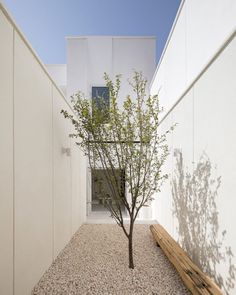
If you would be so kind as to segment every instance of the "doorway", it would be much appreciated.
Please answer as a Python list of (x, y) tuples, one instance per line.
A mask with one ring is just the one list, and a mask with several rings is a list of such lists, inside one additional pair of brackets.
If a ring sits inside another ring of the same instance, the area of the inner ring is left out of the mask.
[[(91, 211), (94, 212), (104, 212), (110, 211), (103, 205), (103, 201), (104, 195), (110, 197), (110, 202), (114, 204), (116, 203), (114, 195), (110, 187), (105, 174), (110, 172), (104, 169), (92, 169), (91, 174), (91, 183), (92, 187), (91, 196)], [(121, 194), (122, 193), (125, 197), (125, 171), (120, 169), (115, 169), (114, 172), (117, 179)], [(121, 207), (122, 211), (125, 211), (125, 207), (122, 205)]]

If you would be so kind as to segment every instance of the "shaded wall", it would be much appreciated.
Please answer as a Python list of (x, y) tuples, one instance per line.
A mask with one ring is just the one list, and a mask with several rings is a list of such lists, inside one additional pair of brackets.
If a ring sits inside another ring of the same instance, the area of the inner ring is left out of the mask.
[(236, 42), (235, 31), (214, 58), (181, 98), (177, 101), (175, 106), (166, 114), (161, 123), (160, 128), (164, 131), (170, 126), (177, 122), (177, 126), (169, 138), (170, 156), (165, 166), (164, 171), (169, 174), (169, 179), (163, 187), (162, 192), (158, 195), (152, 207), (153, 211), (153, 217), (164, 226), (167, 230), (181, 245), (198, 265), (216, 281), (225, 294), (236, 294), (235, 280), (236, 270), (236, 238), (235, 223), (236, 189), (235, 185), (236, 173), (236, 158), (235, 154), (236, 148), (236, 119), (235, 115), (236, 103), (236, 85), (235, 81), (236, 73)]
[(0, 263), (0, 294), (30, 294), (31, 290), (58, 254), (68, 242), (73, 234), (85, 219), (85, 200), (81, 197), (79, 189), (79, 170), (78, 151), (73, 140), (69, 139), (70, 126), (60, 113), (61, 108), (71, 111), (70, 107), (57, 87), (5, 10), (0, 5), (0, 128), (1, 132), (0, 157), (0, 232), (1, 240)]

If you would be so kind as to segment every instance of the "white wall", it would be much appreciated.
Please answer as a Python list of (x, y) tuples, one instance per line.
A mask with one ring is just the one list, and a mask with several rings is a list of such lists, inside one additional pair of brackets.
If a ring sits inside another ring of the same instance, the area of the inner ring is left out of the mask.
[(208, 0), (204, 1), (192, 0), (183, 0), (168, 40), (164, 51), (152, 81), (151, 90), (152, 94), (159, 92), (160, 102), (164, 109), (163, 117), (186, 89), (200, 73), (223, 43), (232, 33), (236, 26), (236, 0)]
[(66, 97), (66, 92), (67, 78), (66, 73), (67, 75), (66, 65), (64, 64), (50, 64), (46, 66), (48, 72), (53, 78), (55, 82), (63, 92)]
[[(162, 187), (161, 192), (160, 194), (154, 196), (154, 199), (151, 206), (152, 212), (152, 216), (154, 220), (157, 220), (163, 224), (168, 232), (172, 233), (173, 225), (172, 211), (171, 210), (172, 206), (172, 202), (170, 197), (168, 196), (171, 196), (171, 188), (169, 185), (169, 180), (165, 181)], [(166, 160), (165, 165), (162, 170), (163, 174), (167, 174), (170, 179), (172, 175), (172, 165), (173, 165), (171, 156), (169, 156)], [(172, 114), (170, 114), (166, 119), (160, 126), (160, 133), (164, 133), (167, 130), (169, 130), (173, 123), (172, 122)], [(167, 138), (167, 143), (170, 149), (170, 154), (172, 153), (172, 149), (171, 151), (173, 141), (172, 134), (170, 134)]]
[(1, 248), (0, 255), (0, 294), (12, 294), (13, 290), (13, 209), (13, 195), (14, 191), (13, 182), (13, 29), (1, 11), (0, 12), (0, 52), (1, 50), (0, 59), (0, 108), (0, 128), (1, 132), (0, 147), (0, 234), (1, 238), (0, 247)]
[(70, 96), (74, 94), (79, 90), (83, 92), (83, 93), (87, 93), (87, 75), (88, 77), (87, 68), (87, 39), (85, 38), (81, 38), (79, 39), (75, 38), (71, 38), (66, 42), (68, 43), (67, 48), (67, 96), (70, 101)]
[(156, 41), (154, 37), (112, 37), (100, 36), (98, 37), (67, 37), (67, 94), (68, 98), (79, 90), (83, 92), (87, 95), (91, 95), (91, 90), (92, 86), (104, 86), (105, 82), (103, 78), (104, 72), (107, 72), (112, 79), (117, 74), (122, 74), (122, 83), (120, 99), (122, 102), (122, 97), (128, 94), (130, 90), (130, 87), (127, 82), (127, 79), (132, 77), (133, 70), (142, 71), (144, 75), (150, 83), (155, 69), (155, 51)]
[[(205, 271), (216, 280), (221, 287), (224, 294), (236, 294), (236, 287), (229, 288), (229, 282), (236, 284), (234, 276), (236, 272), (236, 234), (234, 226), (235, 222), (235, 201), (236, 189), (234, 184), (236, 177), (235, 171), (236, 163), (235, 151), (236, 147), (235, 127), (236, 123), (235, 116), (236, 102), (235, 98), (236, 90), (235, 78), (236, 74), (236, 31), (232, 32), (232, 24), (236, 17), (235, 2), (229, 1), (214, 2), (214, 6), (210, 1), (198, 2), (190, 0), (185, 2), (168, 46), (157, 71), (151, 91), (156, 94), (159, 80), (164, 81), (160, 96), (168, 111), (161, 123), (160, 128), (163, 132), (168, 129), (170, 125), (177, 123), (177, 127), (169, 138), (170, 156), (164, 168), (164, 172), (169, 174), (169, 179), (163, 187), (162, 191), (156, 198), (152, 205), (154, 219), (158, 220), (168, 231), (188, 252), (194, 261)], [(182, 51), (182, 44), (176, 36), (183, 36), (186, 28), (189, 32), (194, 26), (196, 32), (187, 38), (198, 38), (198, 42), (194, 43), (191, 50), (191, 62), (188, 58), (190, 51), (184, 52), (184, 58), (178, 54)], [(206, 62), (212, 58), (212, 60), (188, 89), (188, 79), (195, 79)], [(180, 65), (179, 58), (187, 61), (187, 72), (183, 71), (181, 77), (178, 75), (183, 69)], [(190, 17), (189, 11), (192, 15), (185, 27), (180, 27), (184, 15)], [(205, 23), (206, 28), (196, 25), (197, 20)], [(221, 10), (222, 14), (216, 25), (215, 18)], [(177, 163), (176, 152), (183, 157)], [(225, 43), (226, 36), (231, 30), (231, 35)], [(171, 77), (162, 75), (169, 72)], [(214, 57), (216, 48), (220, 48)], [(218, 28), (219, 34), (214, 31)], [(217, 28), (212, 28), (214, 23)], [(167, 109), (173, 105), (173, 109)], [(176, 180), (176, 191), (174, 185)], [(176, 210), (179, 215), (174, 214)]]
[(65, 106), (65, 102), (60, 99), (60, 93), (53, 86), (53, 125), (54, 133), (53, 140), (54, 160), (53, 158), (54, 164), (53, 174), (54, 176), (54, 188), (53, 192), (54, 196), (54, 258), (58, 255), (60, 251), (68, 241), (71, 235), (72, 228), (71, 221), (72, 223), (71, 209), (72, 211), (71, 186), (71, 158), (64, 152), (63, 154), (63, 149), (70, 148), (70, 140), (67, 135), (70, 133), (69, 124), (70, 122), (64, 119), (60, 113), (61, 109), (65, 109), (69, 112), (69, 107)]
[[(52, 114), (51, 91), (51, 82), (46, 75), (17, 32), (15, 32), (14, 45), (14, 136), (14, 171), (15, 175), (14, 184), (15, 189), (14, 196), (14, 251), (15, 293), (20, 294), (27, 293), (28, 285), (33, 286), (36, 279), (42, 275), (46, 267), (50, 265), (52, 256), (52, 220), (51, 216), (52, 208), (52, 128), (51, 116)], [(40, 257), (40, 263), (38, 263), (38, 257)]]
[[(236, 103), (235, 99), (236, 91), (236, 85), (235, 81), (236, 73), (236, 40), (235, 35), (233, 39), (214, 63), (199, 81), (194, 86), (194, 152), (194, 161), (196, 162), (204, 151), (208, 156), (212, 164), (213, 168), (212, 176), (216, 179), (221, 176), (221, 182), (216, 200), (217, 206), (220, 231), (226, 230), (225, 240), (225, 244), (231, 247), (234, 257), (231, 264), (236, 268), (236, 244), (235, 217), (235, 209), (236, 203), (235, 199), (236, 191), (235, 185), (236, 173), (236, 159), (235, 155), (236, 147), (236, 120), (235, 115)], [(226, 278), (229, 274), (228, 269), (225, 269), (227, 263), (221, 260), (218, 271)], [(229, 294), (236, 294), (236, 287)], [(233, 282), (236, 283), (234, 278)]]
[[(79, 154), (74, 142), (67, 136), (71, 131), (71, 126), (60, 113), (62, 108), (72, 112), (64, 97), (14, 23), (4, 8), (0, 5), (0, 64), (0, 123), (1, 137), (0, 152), (0, 230), (1, 240), (0, 263), (0, 294), (8, 295), (15, 294), (23, 295), (30, 294), (32, 289), (60, 251), (64, 248), (74, 233), (85, 219), (85, 215), (82, 211), (85, 207), (85, 198), (79, 194), (79, 175), (80, 165), (78, 157)], [(63, 148), (69, 148), (70, 154), (63, 153)]]
[(113, 49), (112, 72), (112, 76), (118, 74), (122, 74), (122, 82), (120, 91), (119, 100), (120, 106), (128, 94), (133, 95), (133, 92), (127, 80), (132, 78), (134, 70), (141, 71), (148, 82), (147, 87), (149, 91), (149, 86), (153, 76), (156, 64), (155, 59), (156, 42), (155, 38), (151, 37), (136, 37), (130, 38), (113, 38)]
[[(88, 98), (92, 93), (92, 86), (104, 86), (105, 82), (103, 78), (104, 72), (108, 73), (112, 80), (116, 74), (122, 74), (122, 81), (119, 99), (120, 105), (128, 93), (132, 94), (130, 86), (126, 80), (132, 77), (134, 70), (141, 71), (148, 80), (148, 88), (155, 69), (155, 51), (156, 41), (154, 37), (123, 37), (91, 36), (89, 37), (67, 37), (67, 93), (68, 101), (70, 101), (70, 96), (81, 90)], [(80, 151), (79, 157), (82, 168), (80, 172), (80, 195), (87, 195), (89, 200), (90, 191), (89, 178), (87, 170), (88, 164), (86, 159)], [(143, 212), (148, 210), (144, 209), (140, 217), (149, 218), (149, 212)]]
[[(92, 94), (92, 86), (102, 86), (105, 84), (103, 78), (105, 70), (109, 75), (112, 75), (112, 59), (115, 58), (112, 51), (113, 45), (113, 39), (109, 37), (91, 37), (86, 39), (87, 46), (86, 51), (87, 49), (87, 58), (86, 62), (87, 62), (86, 66), (87, 70), (87, 94), (90, 95)], [(70, 46), (69, 38), (68, 40), (68, 46)], [(79, 54), (79, 52), (76, 53)]]

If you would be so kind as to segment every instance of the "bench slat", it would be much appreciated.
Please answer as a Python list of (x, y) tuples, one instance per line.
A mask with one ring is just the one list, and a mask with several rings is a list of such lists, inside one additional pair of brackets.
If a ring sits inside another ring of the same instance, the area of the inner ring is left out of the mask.
[(215, 283), (214, 281), (201, 271), (197, 265), (193, 263), (193, 261), (189, 258), (187, 254), (180, 246), (167, 232), (160, 224), (150, 225), (150, 229), (156, 241), (170, 261), (175, 267), (187, 288), (194, 294), (207, 295), (221, 295), (223, 294), (219, 287)]

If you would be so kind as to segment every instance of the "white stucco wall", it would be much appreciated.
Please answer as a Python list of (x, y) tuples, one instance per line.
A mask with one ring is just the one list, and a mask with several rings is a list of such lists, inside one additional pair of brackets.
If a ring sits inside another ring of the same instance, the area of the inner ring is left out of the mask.
[[(78, 194), (80, 164), (78, 157), (78, 150), (73, 141), (69, 139), (70, 126), (60, 113), (62, 108), (72, 112), (66, 100), (39, 60), (34, 52), (3, 7), (0, 6), (0, 112), (1, 153), (0, 160), (0, 234), (1, 238), (0, 265), (0, 294), (9, 295), (13, 294), (18, 295), (30, 294), (33, 287), (53, 261), (53, 260), (69, 241), (71, 237), (85, 219), (85, 204), (85, 199)], [(71, 155), (64, 154), (63, 149), (67, 148), (71, 149)]]
[(170, 109), (179, 97), (183, 94), (186, 89), (195, 79), (222, 45), (225, 40), (230, 36), (235, 29), (236, 25), (236, 0), (208, 0), (204, 1), (192, 0), (183, 0), (162, 56), (152, 81), (151, 90), (152, 94), (159, 92), (160, 102), (164, 109), (162, 116)]
[(13, 283), (12, 285), (13, 277), (13, 195), (14, 191), (13, 180), (13, 29), (3, 14), (0, 11), (0, 42), (1, 46), (0, 63), (1, 64), (0, 71), (0, 128), (1, 132), (0, 149), (0, 232), (1, 240), (0, 263), (0, 294), (12, 294), (13, 290)]
[(67, 96), (68, 98), (79, 90), (83, 92), (87, 95), (91, 95), (92, 86), (106, 86), (103, 78), (104, 72), (107, 72), (111, 78), (114, 78), (116, 74), (122, 74), (122, 84), (120, 96), (120, 102), (122, 98), (129, 93), (130, 87), (127, 82), (127, 78), (131, 78), (134, 70), (141, 71), (150, 83), (155, 69), (155, 53), (156, 41), (154, 37), (119, 37), (96, 36), (92, 37), (67, 37)]
[[(235, 214), (235, 171), (236, 159), (234, 154), (236, 149), (235, 116), (236, 102), (235, 98), (236, 90), (236, 41), (235, 37), (236, 13), (236, 1), (203, 1), (185, 0), (164, 54), (155, 74), (151, 90), (154, 95), (161, 88), (159, 94), (161, 102), (166, 111), (163, 115), (160, 128), (163, 132), (177, 122), (177, 127), (169, 137), (170, 156), (164, 168), (164, 172), (169, 174), (169, 179), (152, 205), (154, 219), (158, 220), (168, 231), (188, 252), (195, 262), (212, 277), (216, 279), (224, 294), (236, 294), (236, 287), (229, 288), (229, 282), (235, 284), (236, 264), (236, 234), (234, 226)], [(177, 153), (182, 156), (182, 160), (176, 158)], [(176, 180), (176, 191), (174, 184)]]
[[(116, 74), (122, 74), (122, 83), (119, 98), (120, 105), (128, 93), (132, 94), (130, 86), (126, 80), (132, 77), (134, 70), (141, 71), (149, 82), (148, 88), (155, 69), (155, 53), (156, 41), (154, 37), (121, 37), (99, 36), (88, 37), (67, 37), (67, 97), (70, 102), (70, 96), (81, 90), (87, 97), (91, 97), (92, 86), (105, 86), (105, 82), (103, 78), (104, 72), (108, 73), (112, 80)], [(80, 151), (80, 164), (84, 167), (80, 171), (80, 179), (81, 183), (80, 190), (80, 194), (87, 196), (89, 202), (90, 200), (90, 188), (88, 171), (88, 164), (86, 159)], [(150, 210), (145, 208), (140, 214), (140, 218), (150, 218)]]
[(64, 64), (47, 64), (46, 67), (48, 72), (53, 78), (55, 82), (63, 92), (66, 97), (66, 92), (67, 78), (66, 73), (67, 75), (66, 65)]

